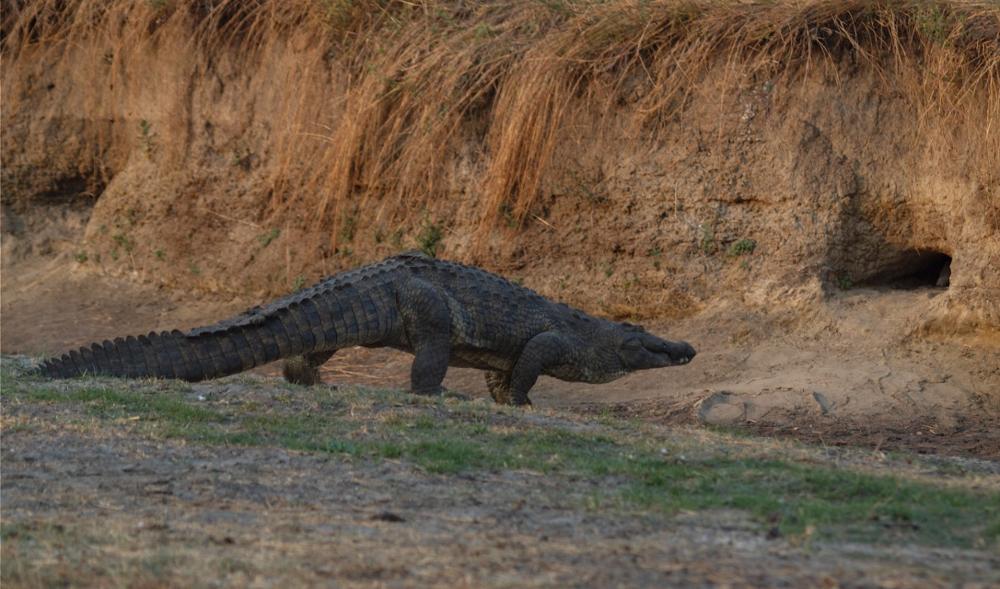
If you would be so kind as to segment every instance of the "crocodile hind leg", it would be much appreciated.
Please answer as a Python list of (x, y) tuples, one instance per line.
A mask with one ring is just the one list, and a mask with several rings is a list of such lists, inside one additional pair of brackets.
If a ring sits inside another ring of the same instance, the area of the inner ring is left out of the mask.
[(497, 404), (511, 404), (510, 378), (510, 373), (506, 373), (498, 371), (485, 371), (485, 378), (490, 395)]
[(550, 367), (572, 363), (571, 346), (563, 336), (550, 330), (532, 338), (525, 346), (515, 364), (511, 374), (510, 383), (510, 404), (517, 405), (532, 405), (527, 393), (534, 385), (540, 375), (544, 373)]
[(335, 352), (335, 350), (329, 350), (309, 353), (288, 358), (285, 362), (283, 368), (283, 374), (287, 381), (295, 384), (306, 385), (312, 385), (320, 383), (321, 379), (319, 369)]
[(415, 356), (411, 369), (411, 391), (416, 394), (425, 395), (440, 395), (445, 391), (441, 385), (448, 368), (451, 349), (451, 315), (447, 303), (437, 288), (425, 281), (416, 278), (410, 280), (398, 291), (397, 299), (405, 333)]

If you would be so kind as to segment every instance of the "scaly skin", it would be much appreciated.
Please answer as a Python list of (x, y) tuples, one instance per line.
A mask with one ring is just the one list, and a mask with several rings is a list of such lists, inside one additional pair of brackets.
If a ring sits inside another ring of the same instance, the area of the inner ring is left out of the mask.
[(564, 380), (595, 383), (608, 382), (636, 370), (688, 363), (696, 352), (687, 342), (670, 342), (647, 333), (641, 327), (596, 318), (475, 267), (429, 258), (417, 253), (406, 253), (325, 279), (314, 286), (216, 324), (182, 333), (174, 331), (102, 342), (47, 360), (37, 369), (41, 375), (60, 378), (90, 374), (129, 377), (160, 377), (198, 381), (241, 372), (265, 363), (286, 358), (285, 375), (292, 381), (310, 385), (319, 381), (318, 367), (338, 349), (358, 345), (369, 347), (387, 346), (415, 354), (410, 376), (412, 392), (419, 394), (439, 394), (448, 365), (484, 369), (490, 393), (498, 403), (529, 404), (528, 392), (542, 373)]

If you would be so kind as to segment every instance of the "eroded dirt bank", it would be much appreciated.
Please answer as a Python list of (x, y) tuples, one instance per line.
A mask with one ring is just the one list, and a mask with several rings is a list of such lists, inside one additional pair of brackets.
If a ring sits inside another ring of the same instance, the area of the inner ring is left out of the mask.
[(106, 273), (137, 273), (161, 285), (238, 297), (282, 294), (300, 283), (408, 247), (424, 247), (505, 272), (546, 293), (607, 314), (645, 318), (677, 318), (724, 303), (769, 310), (810, 308), (841, 288), (859, 285), (895, 286), (909, 280), (930, 285), (948, 272), (948, 290), (925, 309), (919, 324), (947, 333), (986, 329), (995, 339), (1000, 319), (1000, 200), (997, 78), (1000, 17), (994, 8), (958, 3), (858, 5), (826, 2), (734, 6), (663, 3), (603, 6), (568, 2), (562, 11), (536, 3), (393, 5), (392, 12), (362, 9), (332, 17), (309, 3), (265, 3), (252, 9), (223, 2), (212, 11), (197, 3), (156, 6), (121, 1), (90, 12), (89, 5), (32, 3), (6, 20), (3, 132), (5, 201), (29, 203), (65, 192), (88, 193), (97, 201), (77, 251)]

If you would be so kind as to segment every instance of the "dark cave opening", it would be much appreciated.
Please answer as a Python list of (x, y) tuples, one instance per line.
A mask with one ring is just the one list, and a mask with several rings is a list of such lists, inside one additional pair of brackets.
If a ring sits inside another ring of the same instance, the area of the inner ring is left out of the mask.
[(921, 288), (947, 288), (950, 283), (952, 257), (939, 251), (910, 249), (901, 251), (892, 264), (887, 264), (877, 272), (863, 280), (860, 284), (865, 286), (885, 288), (909, 290)]

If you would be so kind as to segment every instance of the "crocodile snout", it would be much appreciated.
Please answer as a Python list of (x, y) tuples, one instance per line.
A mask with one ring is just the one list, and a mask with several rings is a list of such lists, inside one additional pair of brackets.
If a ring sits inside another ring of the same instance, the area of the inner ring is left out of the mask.
[(671, 358), (678, 364), (685, 364), (690, 362), (694, 358), (697, 353), (693, 346), (686, 342), (679, 342), (675, 344), (674, 348), (670, 353)]

